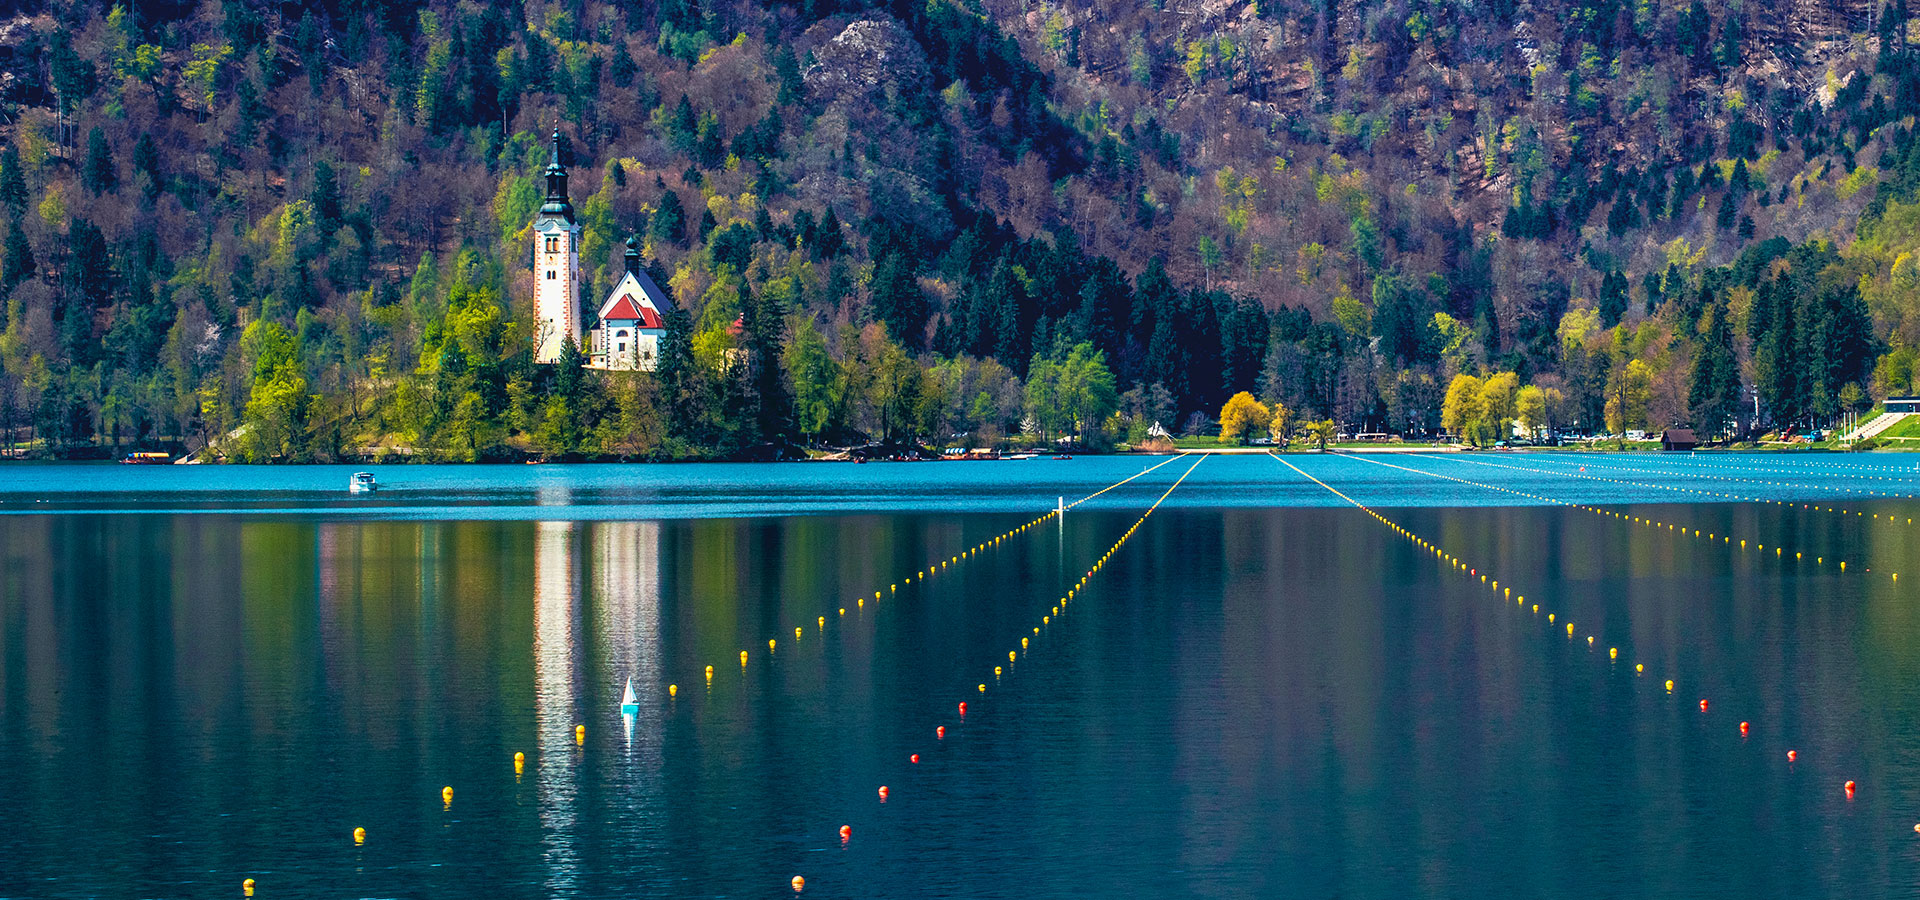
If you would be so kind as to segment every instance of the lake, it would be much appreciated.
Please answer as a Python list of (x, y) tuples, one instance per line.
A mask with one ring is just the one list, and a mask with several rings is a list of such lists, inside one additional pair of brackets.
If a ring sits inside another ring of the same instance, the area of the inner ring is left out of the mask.
[[(1912, 524), (1920, 470), (1903, 454), (1377, 454), (868, 464), (378, 467), (379, 493), (349, 498), (346, 468), (6, 466), (0, 502), (0, 897), (236, 896), (251, 877), (258, 897), (793, 897), (796, 874), (807, 897), (1803, 897), (1920, 895), (1920, 526)], [(619, 709), (630, 678), (638, 709)]]

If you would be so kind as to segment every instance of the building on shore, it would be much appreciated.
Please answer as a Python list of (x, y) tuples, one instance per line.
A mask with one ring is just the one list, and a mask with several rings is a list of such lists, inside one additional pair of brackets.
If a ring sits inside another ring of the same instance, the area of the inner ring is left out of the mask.
[(597, 315), (599, 326), (591, 330), (588, 350), (589, 366), (602, 369), (652, 371), (658, 363), (661, 342), (666, 334), (663, 310), (671, 304), (671, 300), (641, 266), (637, 239), (630, 237), (626, 243), (624, 274), (600, 306)]

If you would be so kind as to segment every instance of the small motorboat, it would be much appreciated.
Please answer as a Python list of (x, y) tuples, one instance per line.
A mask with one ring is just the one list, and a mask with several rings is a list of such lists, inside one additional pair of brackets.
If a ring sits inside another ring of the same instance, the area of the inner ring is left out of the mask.
[(621, 712), (623, 716), (630, 716), (637, 715), (639, 707), (630, 676), (626, 683), (621, 705)]
[(369, 472), (357, 472), (350, 477), (349, 492), (353, 494), (368, 493), (374, 492), (378, 487), (374, 474)]

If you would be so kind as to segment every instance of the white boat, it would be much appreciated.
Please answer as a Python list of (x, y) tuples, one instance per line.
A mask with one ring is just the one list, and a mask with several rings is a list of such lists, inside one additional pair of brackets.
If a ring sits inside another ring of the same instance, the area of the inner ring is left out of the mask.
[(350, 477), (349, 492), (356, 494), (373, 492), (378, 488), (374, 474), (369, 472), (357, 472)]
[(637, 714), (639, 705), (629, 677), (626, 684), (621, 704), (621, 711), (623, 715), (631, 716)]

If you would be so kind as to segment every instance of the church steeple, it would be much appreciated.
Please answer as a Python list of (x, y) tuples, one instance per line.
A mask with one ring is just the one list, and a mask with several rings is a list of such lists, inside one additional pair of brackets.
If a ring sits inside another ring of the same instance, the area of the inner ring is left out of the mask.
[(625, 272), (636, 275), (641, 271), (641, 254), (637, 236), (630, 236), (625, 243)]
[(568, 174), (560, 159), (560, 133), (557, 126), (552, 134), (550, 152), (550, 161), (545, 171), (547, 186), (546, 198), (541, 210), (542, 215), (562, 216), (569, 222), (574, 221), (573, 209), (569, 200), (567, 182)]

